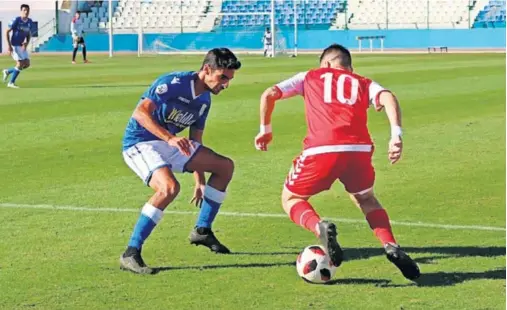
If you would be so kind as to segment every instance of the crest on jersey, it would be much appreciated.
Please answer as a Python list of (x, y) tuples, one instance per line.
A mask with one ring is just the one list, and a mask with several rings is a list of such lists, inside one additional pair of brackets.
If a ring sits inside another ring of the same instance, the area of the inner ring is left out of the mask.
[(167, 84), (161, 84), (157, 86), (155, 92), (160, 95), (167, 93), (168, 89), (168, 88)]
[(204, 113), (207, 107), (207, 105), (205, 104), (203, 104), (199, 112), (199, 116), (202, 116)]

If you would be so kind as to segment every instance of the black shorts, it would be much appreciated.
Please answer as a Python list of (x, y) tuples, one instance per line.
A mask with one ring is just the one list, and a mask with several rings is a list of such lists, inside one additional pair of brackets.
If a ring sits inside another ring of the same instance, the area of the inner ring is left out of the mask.
[(79, 44), (85, 44), (84, 38), (82, 37), (78, 37), (73, 39), (73, 43), (74, 45)]

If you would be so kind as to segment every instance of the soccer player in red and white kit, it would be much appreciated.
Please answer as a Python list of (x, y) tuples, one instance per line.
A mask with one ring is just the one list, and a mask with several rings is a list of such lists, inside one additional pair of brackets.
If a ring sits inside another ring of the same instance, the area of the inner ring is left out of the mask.
[(374, 195), (373, 189), (375, 174), (372, 164), (373, 144), (367, 126), (367, 110), (371, 105), (378, 111), (385, 109), (391, 128), (391, 137), (388, 154), (391, 165), (400, 159), (402, 147), (401, 111), (396, 97), (389, 91), (370, 79), (353, 73), (351, 56), (349, 51), (341, 45), (335, 44), (325, 49), (320, 58), (320, 68), (301, 73), (266, 90), (261, 97), (260, 116), (260, 132), (255, 139), (255, 145), (258, 150), (267, 151), (268, 144), (273, 140), (271, 118), (276, 101), (299, 95), (304, 96), (307, 127), (307, 135), (304, 141), (304, 150), (295, 160), (286, 180), (282, 195), (283, 208), (293, 222), (314, 233), (321, 241), (335, 266), (339, 266), (343, 259), (343, 252), (337, 241), (336, 224), (321, 219), (308, 201), (310, 197), (329, 189), (337, 178), (344, 186), (354, 203), (361, 209), (374, 233), (383, 245), (388, 259), (397, 266), (406, 278), (413, 280), (421, 276), (417, 265), (398, 245), (393, 235), (388, 215)]

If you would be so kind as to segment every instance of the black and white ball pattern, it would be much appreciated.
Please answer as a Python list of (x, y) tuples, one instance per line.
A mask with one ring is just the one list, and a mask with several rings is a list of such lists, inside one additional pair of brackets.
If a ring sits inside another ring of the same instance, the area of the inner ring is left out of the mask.
[(305, 280), (312, 283), (317, 283), (321, 284), (330, 281), (336, 273), (336, 267), (332, 263), (324, 248), (319, 245), (312, 245), (305, 248), (298, 256), (296, 264), (298, 274)]

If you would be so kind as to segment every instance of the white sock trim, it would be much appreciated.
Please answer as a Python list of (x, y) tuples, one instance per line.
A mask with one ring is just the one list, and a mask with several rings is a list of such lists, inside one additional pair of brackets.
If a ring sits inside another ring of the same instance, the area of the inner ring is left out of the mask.
[(164, 213), (163, 212), (163, 211), (159, 209), (148, 203), (146, 203), (143, 207), (141, 213), (146, 216), (153, 220), (156, 223), (154, 224), (158, 224), (162, 218)]
[(211, 200), (221, 204), (225, 200), (226, 194), (225, 192), (220, 192), (222, 191), (217, 190), (212, 187), (208, 185), (206, 185), (204, 193), (205, 198), (207, 198)]

